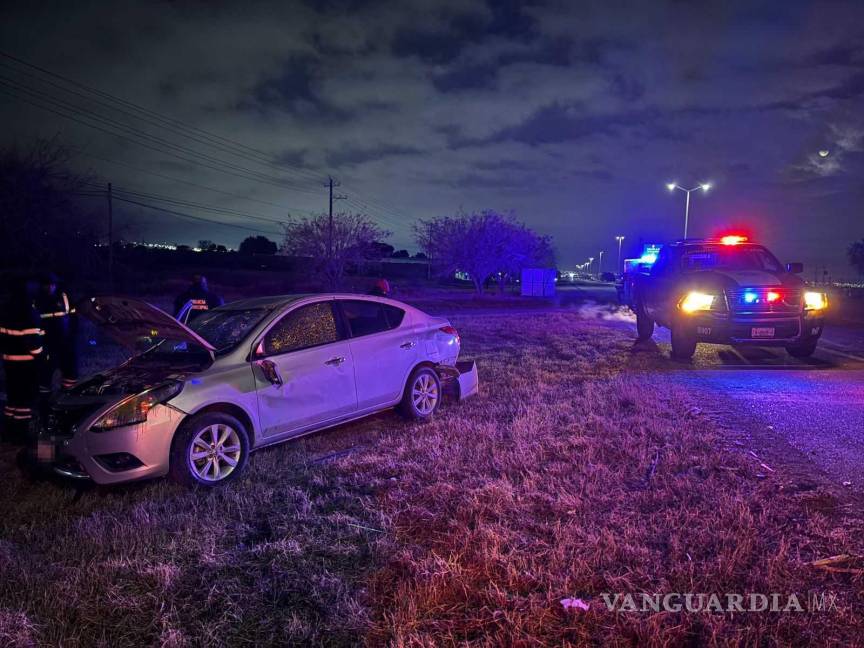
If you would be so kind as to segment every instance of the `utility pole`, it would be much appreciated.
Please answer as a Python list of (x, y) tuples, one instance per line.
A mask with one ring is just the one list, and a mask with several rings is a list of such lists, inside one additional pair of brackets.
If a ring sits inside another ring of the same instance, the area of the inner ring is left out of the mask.
[(112, 183), (107, 183), (107, 216), (108, 238), (108, 273), (109, 287), (113, 292), (114, 284), (113, 261), (114, 250), (113, 252), (113, 214), (112, 191)]
[(625, 237), (621, 235), (614, 237), (618, 244), (618, 256), (616, 268), (616, 272), (623, 273), (621, 266), (622, 243)]
[(341, 183), (337, 181), (331, 176), (328, 177), (328, 183), (324, 186), (329, 188), (329, 214), (328, 237), (328, 243), (327, 256), (330, 260), (333, 256), (334, 228), (334, 221), (333, 206), (334, 200), (339, 200), (346, 199), (347, 195), (334, 195), (334, 188), (339, 187)]

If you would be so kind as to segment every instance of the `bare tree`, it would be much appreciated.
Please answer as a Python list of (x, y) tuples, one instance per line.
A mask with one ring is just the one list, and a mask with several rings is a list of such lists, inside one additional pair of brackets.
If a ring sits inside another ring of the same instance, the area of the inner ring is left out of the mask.
[(366, 215), (357, 213), (341, 213), (333, 215), (332, 240), (332, 254), (328, 254), (330, 239), (330, 223), (328, 215), (324, 214), (312, 217), (293, 220), (285, 225), (285, 236), (281, 250), (282, 254), (313, 258), (316, 268), (330, 289), (335, 289), (339, 287), (348, 266), (360, 263), (371, 255), (379, 241), (390, 236), (390, 232), (383, 230)]
[(97, 234), (93, 218), (83, 209), (77, 196), (92, 178), (70, 171), (71, 156), (68, 150), (54, 140), (39, 140), (27, 149), (12, 147), (0, 151), (0, 265), (6, 268), (32, 270), (52, 268), (67, 274), (79, 274), (87, 264), (95, 263), (94, 250)]
[(478, 293), (482, 293), (484, 285), (490, 277), (498, 277), (502, 286), (506, 279), (519, 273), (522, 268), (534, 265), (554, 265), (554, 255), (549, 237), (540, 236), (509, 215), (503, 215), (493, 210), (484, 211), (417, 222), (414, 228), (417, 243), (431, 259), (436, 272), (440, 275), (451, 275), (459, 270), (468, 273)]

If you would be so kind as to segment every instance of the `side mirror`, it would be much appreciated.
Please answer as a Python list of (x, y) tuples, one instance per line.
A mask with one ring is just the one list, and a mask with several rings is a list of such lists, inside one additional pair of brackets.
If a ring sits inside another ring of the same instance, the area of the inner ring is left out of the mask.
[(281, 387), (284, 383), (278, 369), (273, 361), (266, 359), (255, 362), (262, 372), (266, 380), (276, 387)]
[(786, 263), (786, 272), (794, 274), (799, 274), (803, 273), (804, 269), (803, 264), (799, 262), (794, 263)]

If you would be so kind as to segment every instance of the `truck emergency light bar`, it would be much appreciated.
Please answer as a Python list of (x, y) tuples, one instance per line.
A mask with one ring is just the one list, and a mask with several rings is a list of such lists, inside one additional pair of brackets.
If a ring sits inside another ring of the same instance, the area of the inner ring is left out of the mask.
[(739, 235), (728, 235), (721, 237), (720, 242), (724, 245), (737, 245), (748, 241), (748, 237)]

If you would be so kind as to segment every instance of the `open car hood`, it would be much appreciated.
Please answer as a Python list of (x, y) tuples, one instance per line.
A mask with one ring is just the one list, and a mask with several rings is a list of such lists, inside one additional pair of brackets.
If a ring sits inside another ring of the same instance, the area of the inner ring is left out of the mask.
[(122, 297), (93, 297), (83, 301), (77, 306), (78, 312), (98, 325), (113, 339), (123, 346), (133, 351), (140, 352), (149, 341), (155, 344), (158, 340), (165, 339), (195, 345), (204, 349), (213, 357), (215, 350), (213, 346), (185, 325), (179, 322), (167, 313), (148, 303), (134, 299)]

